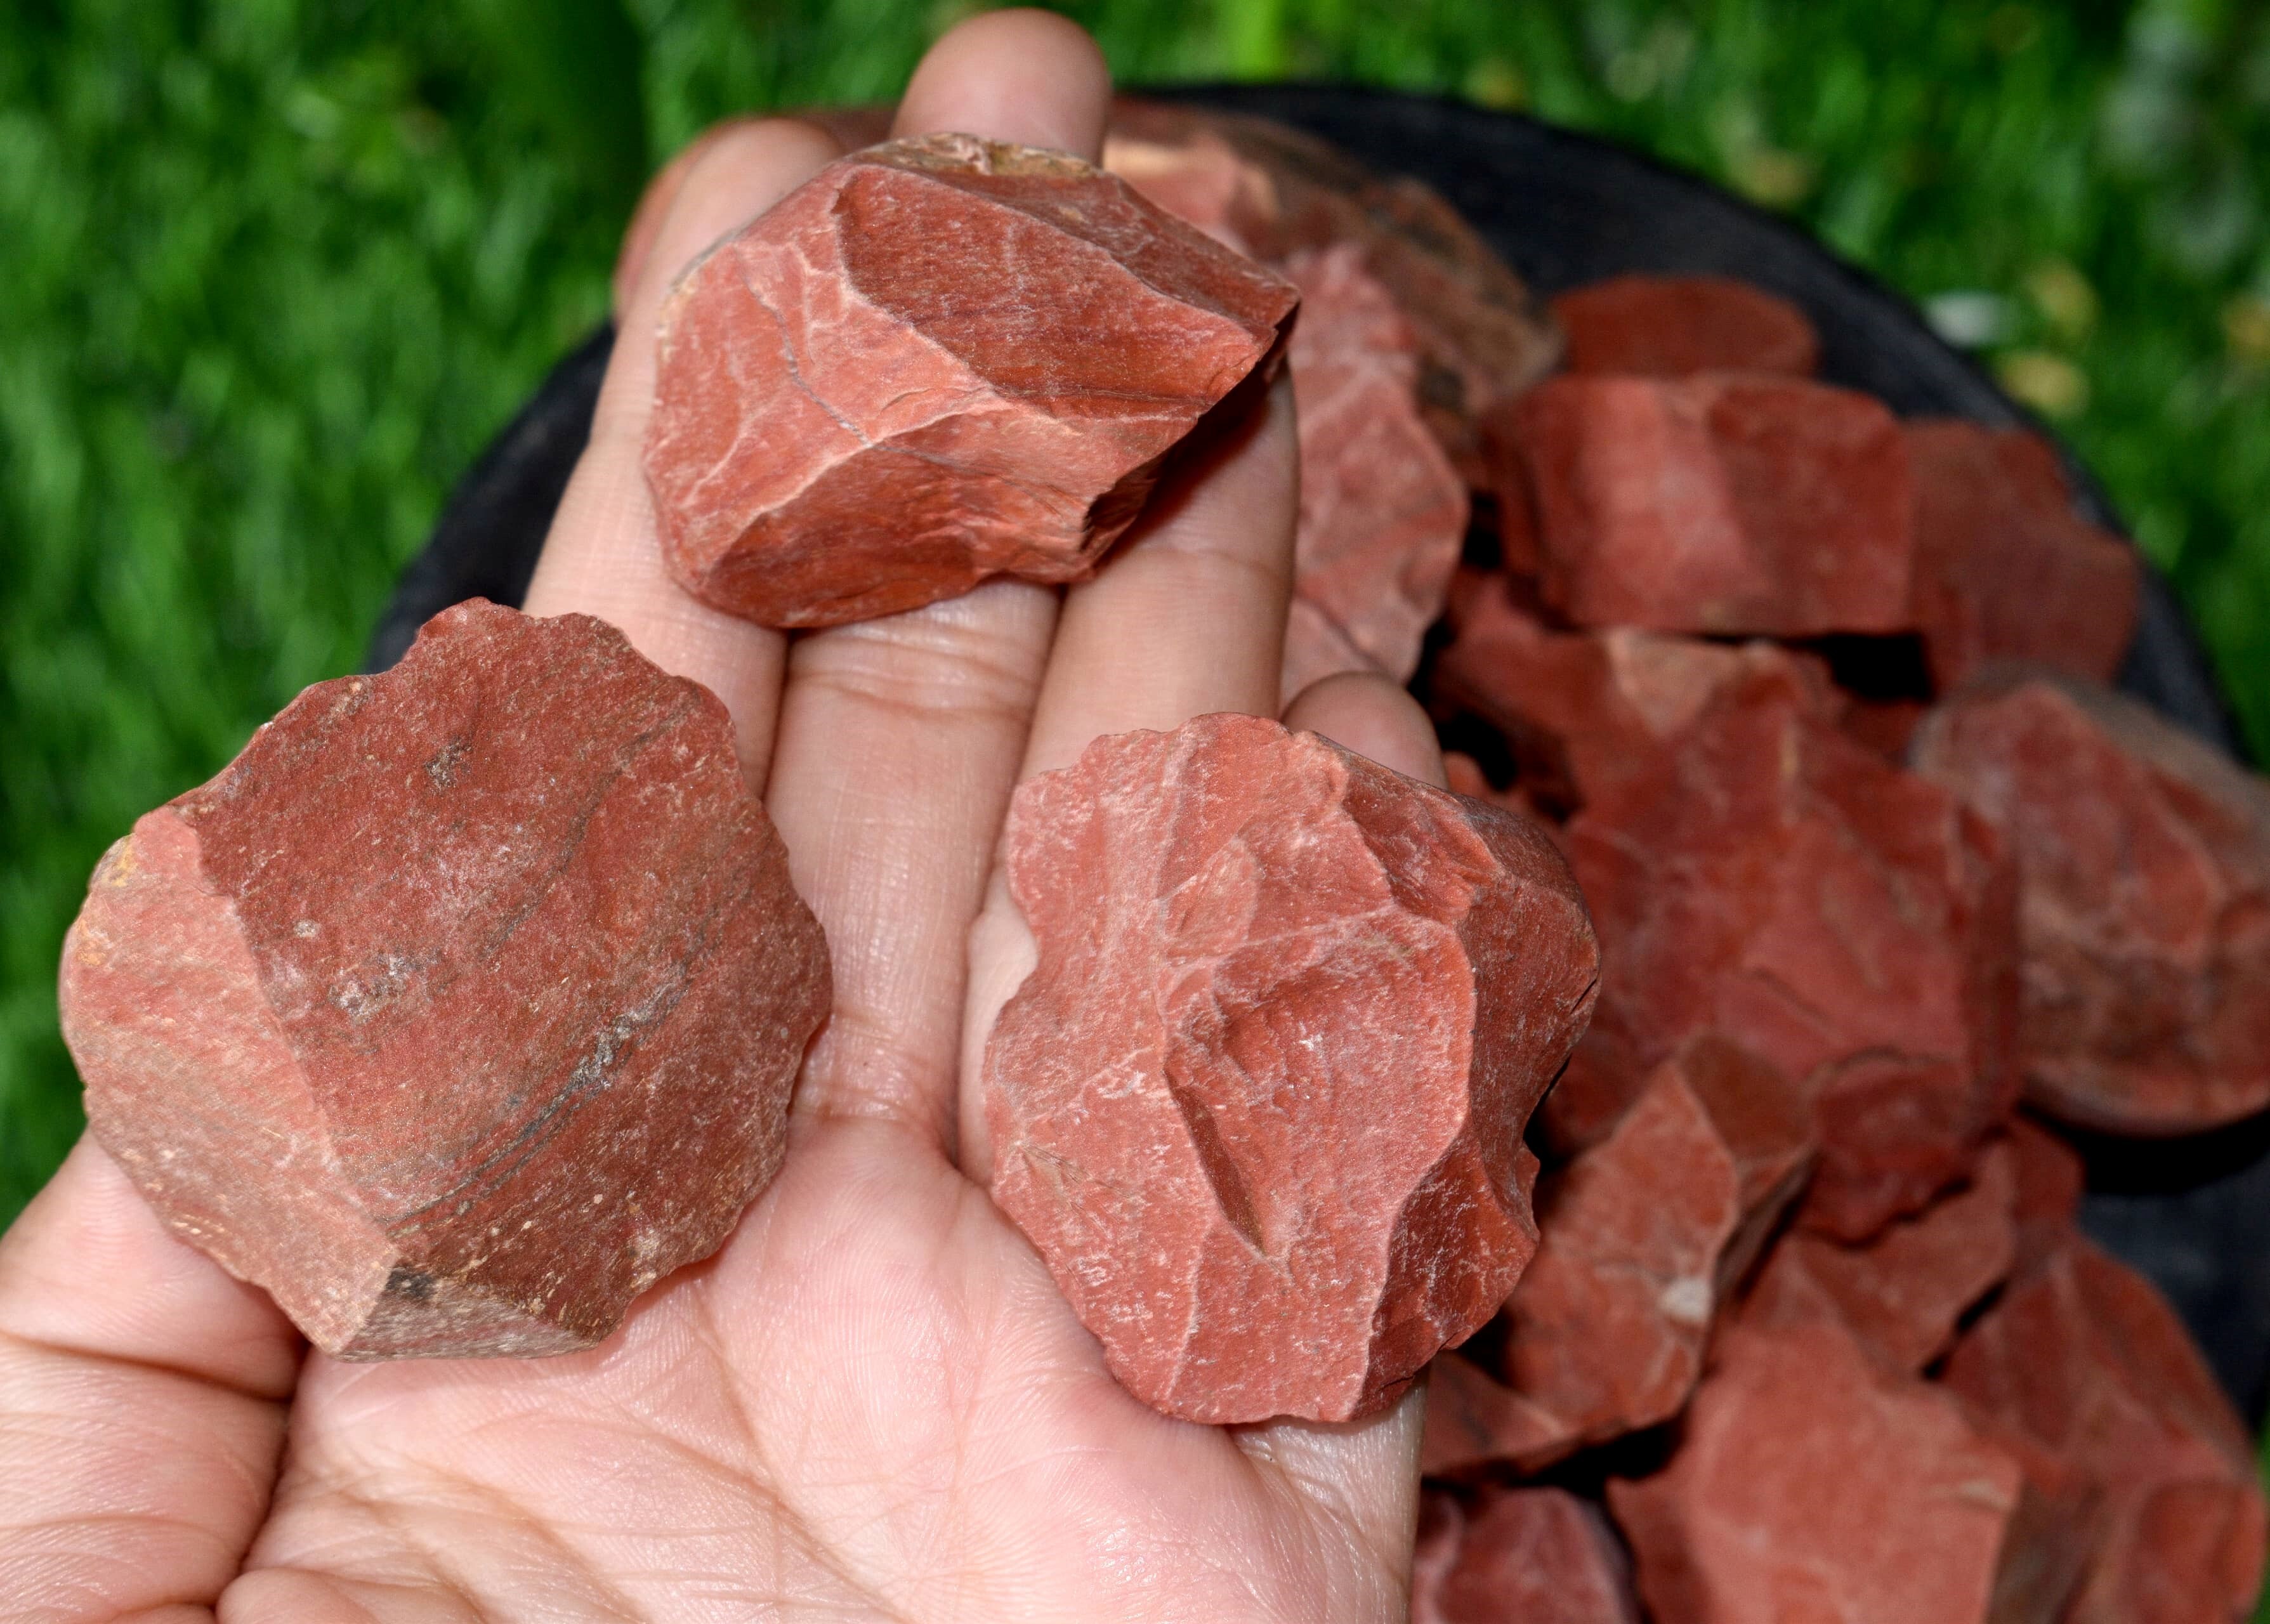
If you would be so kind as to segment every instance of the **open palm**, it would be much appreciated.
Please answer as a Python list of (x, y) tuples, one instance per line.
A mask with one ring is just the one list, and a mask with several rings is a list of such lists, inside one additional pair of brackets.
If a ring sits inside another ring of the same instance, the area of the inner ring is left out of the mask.
[[(0, 1247), (0, 1615), (10, 1619), (266, 1621), (857, 1620), (1393, 1620), (1406, 1606), (1420, 1400), (1359, 1424), (1211, 1428), (1161, 1418), (1118, 1388), (1031, 1248), (990, 1203), (976, 1064), (996, 1010), (1031, 965), (1031, 944), (995, 869), (998, 830), (1014, 782), (1070, 760), (1094, 736), (1215, 710), (1275, 711), (1296, 467), (1287, 392), (1254, 393), (1093, 582), (1065, 592), (997, 582), (950, 604), (789, 641), (687, 600), (662, 575), (638, 456), (653, 379), (653, 315), (677, 270), (835, 155), (817, 130), (776, 121), (726, 128), (664, 175), (626, 247), (622, 332), (592, 435), (530, 592), (530, 612), (598, 613), (659, 663), (717, 691), (832, 946), (837, 1005), (799, 1080), (786, 1165), (717, 1257), (662, 1284), (602, 1348), (553, 1361), (345, 1364), (307, 1354), (271, 1303), (167, 1235), (100, 1148), (84, 1143)], [(1100, 58), (1083, 34), (1043, 13), (992, 13), (947, 35), (918, 70), (898, 115), (901, 133), (952, 129), (1095, 153), (1109, 96)], [(1422, 718), (1387, 684), (1339, 678), (1301, 696), (1289, 716), (1409, 771), (1440, 775)]]

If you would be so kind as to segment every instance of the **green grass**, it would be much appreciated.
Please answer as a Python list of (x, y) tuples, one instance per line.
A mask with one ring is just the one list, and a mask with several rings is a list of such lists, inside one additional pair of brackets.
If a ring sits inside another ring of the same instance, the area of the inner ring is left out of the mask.
[[(0, 26), (0, 1222), (38, 1185), (78, 1129), (75, 1086), (53, 1016), (56, 953), (93, 862), (141, 810), (210, 775), (298, 687), (352, 664), (393, 574), (419, 543), (453, 478), (561, 350), (602, 313), (612, 247), (644, 168), (714, 117), (741, 108), (889, 95), (935, 32), (972, 7), (881, 0), (25, 0)], [(1979, 4), (1973, 0), (1525, 0), (1089, 1), (1064, 7), (1098, 32), (1123, 79), (1304, 75), (1462, 94), (1626, 137), (1797, 213), (1841, 249), (1917, 296), (1984, 293), (1999, 362), (2057, 412), (2203, 625), (2258, 750), (2270, 747), (2270, 25), (2238, 0)]]

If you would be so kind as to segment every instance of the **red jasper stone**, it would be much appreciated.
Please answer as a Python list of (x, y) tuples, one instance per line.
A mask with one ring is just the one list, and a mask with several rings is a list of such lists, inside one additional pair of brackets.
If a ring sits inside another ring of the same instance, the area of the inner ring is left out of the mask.
[(1996, 1146), (1983, 1158), (1973, 1183), (1913, 1218), (1894, 1222), (1871, 1241), (1851, 1248), (1800, 1231), (1781, 1239), (1742, 1309), (1743, 1324), (1767, 1327), (1832, 1316), (1887, 1364), (1910, 1372), (1920, 1372), (1950, 1346), (1959, 1318), (2008, 1273), (2015, 1251), (2014, 1155), (2007, 1146)]
[(2147, 1281), (2074, 1235), (2008, 1286), (1949, 1355), (1945, 1382), (2023, 1463), (2030, 1483), (2050, 1505), (2082, 1572), (2061, 1624), (2157, 1624), (2244, 1619), (2256, 1602), (2270, 1530), (2249, 1435), (2171, 1309)]
[(1547, 600), (1576, 625), (1708, 634), (1791, 636), (1904, 631), (1908, 625), (1914, 515), (1907, 449), (1896, 421), (1874, 397), (1805, 381), (1718, 373), (1679, 380), (1590, 376), (1553, 377), (1510, 404), (1503, 431), (1517, 443), (1534, 495), (1541, 584)]
[(1721, 1039), (1703, 1037), (1661, 1066), (1613, 1131), (1539, 1191), (1540, 1247), (1505, 1308), (1497, 1372), (1506, 1396), (1475, 1391), (1460, 1372), (1431, 1386), (1424, 1467), (1437, 1473), (1495, 1462), (1534, 1471), (1585, 1446), (1658, 1423), (1678, 1413), (1699, 1376), (1719, 1304), (1754, 1257), (1760, 1240), (1803, 1180), (1810, 1161), (1812, 1128), (1806, 1098), (1780, 1073)]
[(2018, 855), (2024, 975), (2021, 1039), (2028, 1097), (2042, 1109), (2085, 1126), (2116, 1132), (2168, 1135), (2207, 1129), (2270, 1107), (2270, 786), (2138, 702), (2074, 679), (2011, 671), (1975, 685), (1940, 707), (1917, 738), (1916, 767), (2001, 831)]
[(1713, 276), (1657, 276), (1633, 273), (1564, 293), (1552, 301), (1552, 311), (1567, 337), (1566, 370), (1575, 374), (1620, 374), (1675, 377), (1709, 371), (1743, 371), (1810, 377), (1818, 367), (1819, 338), (1810, 321), (1798, 306), (1746, 282)]
[(1412, 1590), (1411, 1624), (1640, 1624), (1627, 1559), (1599, 1507), (1560, 1488), (1482, 1487), (1462, 1496), (1432, 1488), (1423, 1493)]
[(1815, 696), (1787, 671), (1747, 676), (1718, 696), (1655, 770), (1591, 801), (1568, 827), (1563, 842), (1594, 914), (1604, 948), (1604, 985), (1595, 1023), (1575, 1064), (1599, 1072), (1588, 1086), (1610, 1096), (1691, 1035), (1715, 1031), (1754, 1050), (1814, 1094), (1822, 1159), (1804, 1201), (1808, 1223), (1857, 1242), (1963, 1175), (1984, 1137), (2005, 1116), (2014, 1091), (2014, 882), (1993, 834), (1938, 786), (1891, 768), (1819, 716)]
[(1841, 1327), (1821, 1321), (1763, 1333), (1737, 1326), (1725, 1337), (1712, 1371), (1695, 1395), (1670, 1465), (1651, 1478), (1610, 1481), (1609, 1507), (1636, 1555), (1638, 1590), (1651, 1618), (1687, 1624), (1759, 1624), (1760, 1620), (1832, 1620), (1842, 1624), (1987, 1624), (2006, 1576), (2030, 1561), (2021, 1466), (2009, 1450), (1986, 1439), (1948, 1394), (1877, 1365)]
[(1584, 906), (1560, 856), (1533, 822), (1402, 777), (1320, 738), (1253, 717), (1220, 715), (1095, 741), (1073, 767), (1036, 776), (1016, 792), (1006, 833), (1010, 889), (1038, 938), (1038, 967), (1002, 1011), (983, 1062), (996, 1201), (1032, 1241), (1126, 1389), (1166, 1413), (1220, 1424), (1286, 1415), (1344, 1420), (1389, 1403), (1441, 1347), (1470, 1336), (1505, 1300), (1535, 1245), (1525, 1119), (1588, 1019), (1599, 957)]
[(895, 141), (840, 159), (715, 248), (686, 274), (664, 307), (646, 458), (664, 560), (678, 582), (708, 604), (768, 626), (814, 627), (887, 614), (964, 592), (996, 574), (1049, 582), (1082, 579), (1138, 514), (1168, 452), (1245, 378), (1271, 371), (1297, 297), (1287, 283), (1156, 209), (1119, 180), (1067, 154), (950, 135)]
[(2098, 682), (2111, 680), (2133, 638), (2138, 609), (2140, 563), (2126, 541), (2080, 518), (2055, 449), (2037, 433), (1938, 419), (1903, 425), (1914, 478), (1916, 555), (1913, 609), (1933, 678), (1942, 690), (1951, 689), (1999, 658), (2036, 661)]
[(1467, 524), (1466, 490), (1421, 417), (1414, 394), (1418, 368), (1414, 337), (1384, 287), (1366, 271), (1354, 244), (1292, 256), (1284, 272), (1302, 294), (1302, 314), (1287, 352), (1298, 415), (1301, 467), (1294, 597), (1283, 665), (1282, 693), (1288, 699), (1313, 682), (1344, 670), (1372, 671), (1405, 682), (1416, 669), (1426, 629), (1440, 615)]
[(555, 1353), (597, 1343), (649, 1283), (716, 1250), (780, 1164), (790, 1086), (830, 997), (826, 942), (791, 886), (783, 846), (737, 764), (726, 710), (707, 690), (649, 664), (610, 626), (580, 614), (538, 620), (478, 600), (438, 614), (392, 671), (315, 685), (265, 726), (218, 778), (145, 816), (103, 859), (63, 955), (62, 1012), (95, 1134), (175, 1233), (269, 1293), (321, 1349), (345, 1358)]

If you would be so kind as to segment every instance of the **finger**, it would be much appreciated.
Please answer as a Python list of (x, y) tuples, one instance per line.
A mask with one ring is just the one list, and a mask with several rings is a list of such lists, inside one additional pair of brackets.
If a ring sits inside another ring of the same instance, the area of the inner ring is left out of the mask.
[(723, 135), (756, 121), (736, 117), (711, 125), (673, 157), (649, 183), (627, 228), (611, 278), (611, 308), (617, 323), (621, 324), (665, 218), (696, 161)]
[(1312, 1524), (1338, 1531), (1365, 1546), (1379, 1569), (1407, 1573), (1416, 1530), (1420, 1482), (1419, 1463), (1426, 1406), (1424, 1377), (1387, 1410), (1361, 1420), (1339, 1424), (1283, 1420), (1234, 1428), (1229, 1435), (1257, 1472), (1301, 1506)]
[(1317, 733), (1390, 769), (1440, 787), (1448, 787), (1442, 751), (1426, 712), (1406, 690), (1383, 675), (1367, 672), (1343, 672), (1318, 680), (1300, 693), (1285, 710), (1287, 727)]
[[(1195, 716), (1226, 710), (1274, 716), (1293, 561), (1298, 460), (1290, 384), (1281, 378), (1272, 387), (1255, 380), (1202, 427), (1208, 437), (1163, 484), (1127, 541), (1094, 579), (1068, 592), (1021, 769), (1025, 777), (1069, 764), (1096, 737), (1141, 728), (1170, 729)], [(959, 1155), (965, 1172), (983, 1183), (990, 1180), (981, 1084), (983, 1045), (999, 1009), (1035, 966), (1035, 943), (997, 867), (969, 944), (970, 984), (964, 1027)]]
[(664, 569), (642, 458), (656, 374), (656, 327), (663, 299), (681, 271), (719, 238), (746, 224), (837, 154), (825, 133), (794, 121), (771, 120), (724, 128), (692, 159), (647, 252), (626, 311), (596, 412), (591, 439), (571, 479), (530, 585), (525, 606), (530, 614), (590, 613), (616, 625), (647, 657), (713, 690), (731, 712), (742, 767), (754, 787), (764, 783), (777, 708), (785, 641), (779, 634), (704, 605), (681, 590)]
[[(1056, 622), (1056, 594), (1026, 583), (998, 581), (953, 601), (805, 637), (792, 649), (769, 804), (787, 846), (797, 886), (820, 918), (834, 951), (835, 1014), (810, 1058), (794, 1104), (800, 1121), (841, 1115), (875, 1116), (909, 1125), (942, 1149), (951, 1129), (957, 1042), (967, 972), (966, 947)], [(949, 130), (1098, 155), (1109, 81), (1096, 46), (1075, 26), (1045, 12), (1006, 11), (973, 19), (944, 36), (916, 71), (894, 125), (899, 135)]]
[(268, 1506), (302, 1346), (269, 1300), (171, 1235), (108, 1157), (85, 1138), (0, 1242), (0, 1587), (13, 1616), (125, 1617), (195, 1598), (209, 1605), (232, 1578)]

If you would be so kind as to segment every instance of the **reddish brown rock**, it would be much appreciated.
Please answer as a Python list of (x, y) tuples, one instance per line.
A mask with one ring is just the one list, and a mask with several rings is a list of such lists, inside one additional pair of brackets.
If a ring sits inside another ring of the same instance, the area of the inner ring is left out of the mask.
[(1774, 1219), (1804, 1179), (1812, 1146), (1806, 1101), (1784, 1076), (1724, 1040), (1703, 1037), (1662, 1065), (1611, 1134), (1539, 1192), (1540, 1247), (1505, 1307), (1496, 1373), (1507, 1391), (1502, 1400), (1455, 1376), (1431, 1387), (1424, 1468), (1436, 1473), (1495, 1462), (1533, 1471), (1585, 1446), (1661, 1422), (1678, 1413), (1699, 1376), (1721, 1298), (1740, 1280)]
[(1827, 717), (1840, 708), (1822, 662), (1762, 641), (1742, 646), (1621, 628), (1599, 633), (1552, 630), (1521, 603), (1514, 582), (1497, 575), (1462, 585), (1452, 640), (1433, 667), (1433, 692), (1439, 704), (1476, 715), (1504, 735), (1524, 784), (1546, 803), (1571, 809), (1648, 773), (1720, 693), (1751, 673), (1783, 670), (1797, 677)]
[(1839, 1322), (1866, 1348), (1895, 1368), (1919, 1373), (1951, 1346), (1959, 1317), (2007, 1276), (2014, 1257), (2014, 1157), (2000, 1145), (1987, 1153), (1972, 1183), (1912, 1219), (1893, 1223), (1869, 1242), (1851, 1248), (1804, 1233), (1793, 1233), (1779, 1242), (1743, 1309), (1743, 1324), (1765, 1327), (1802, 1323), (1827, 1316)]
[(1414, 179), (1378, 177), (1327, 143), (1272, 120), (1118, 98), (1103, 160), (1157, 203), (1213, 236), (1267, 262), (1280, 261), (1299, 250), (1352, 242), (1361, 249), (1365, 269), (1388, 290), (1418, 337), (1421, 399), (1429, 426), (1465, 481), (1479, 485), (1483, 478), (1477, 424), (1497, 403), (1513, 397), (1551, 369), (1561, 355), (1559, 335), (1520, 278), (1444, 200)]
[(1482, 1487), (1462, 1498), (1436, 1488), (1423, 1492), (1413, 1570), (1410, 1624), (1640, 1624), (1626, 1557), (1598, 1507), (1559, 1488)]
[(2140, 587), (2140, 560), (2125, 540), (2080, 518), (2054, 448), (2034, 432), (1941, 419), (1903, 425), (1914, 478), (1916, 542), (1913, 609), (1933, 678), (1943, 692), (1958, 685), (1994, 660), (2037, 661), (2093, 680), (2111, 681), (2133, 635)]
[(1870, 701), (1856, 700), (1846, 705), (1842, 713), (1841, 724), (1849, 736), (1895, 766), (1904, 766), (1915, 730), (1928, 710), (1922, 701), (1900, 700)]
[(1614, 374), (1677, 377), (1709, 371), (1736, 371), (1810, 377), (1817, 368), (1820, 340), (1810, 321), (1798, 306), (1746, 282), (1712, 276), (1654, 276), (1636, 274), (1618, 277), (1565, 293), (1553, 300), (1551, 308), (1566, 337), (1566, 369), (1573, 374)]
[(1270, 372), (1297, 296), (1284, 281), (1176, 221), (1115, 178), (1066, 154), (950, 135), (894, 142), (842, 159), (713, 250), (686, 274), (664, 307), (646, 461), (665, 561), (679, 583), (708, 604), (769, 626), (818, 627), (898, 612), (960, 593), (999, 573), (1049, 582), (1082, 579), (1139, 512), (1167, 453), (1249, 374)]
[(1565, 376), (1550, 379), (1504, 409), (1534, 494), (1542, 589), (1547, 602), (1578, 625), (1709, 634), (1788, 636), (1903, 631), (1908, 624), (1913, 522), (1906, 445), (1892, 416), (1873, 397), (1798, 380), (1722, 373), (1680, 380)]
[(1655, 770), (1594, 799), (1569, 826), (1563, 842), (1599, 925), (1605, 978), (1595, 1023), (1577, 1057), (1594, 1094), (1613, 1096), (1690, 1035), (1711, 1031), (1740, 1042), (1814, 1094), (1822, 1156), (1805, 1200), (1807, 1222), (1856, 1242), (1962, 1175), (1984, 1138), (2007, 1116), (2014, 1088), (2014, 882), (1993, 834), (1938, 786), (1892, 768), (1819, 716), (1815, 694), (1787, 671), (1747, 675), (1717, 697)]
[(393, 671), (311, 686), (259, 732), (219, 777), (146, 815), (103, 859), (63, 955), (62, 1011), (96, 1135), (174, 1231), (273, 1297), (320, 1348), (347, 1358), (554, 1353), (598, 1342), (648, 1283), (716, 1250), (780, 1162), (790, 1086), (830, 994), (820, 929), (792, 890), (780, 840), (738, 768), (726, 710), (708, 691), (650, 665), (612, 628), (583, 615), (536, 620), (478, 600), (437, 615)]
[(1354, 244), (1294, 255), (1284, 271), (1302, 295), (1302, 315), (1287, 352), (1298, 414), (1301, 466), (1294, 605), (1287, 639), (1281, 691), (1287, 699), (1322, 677), (1349, 670), (1378, 671), (1403, 683), (1416, 671), (1424, 632), (1441, 612), (1467, 523), (1466, 490), (1421, 418), (1413, 391), (1418, 374), (1414, 339), (1384, 288), (1364, 271)]
[(2084, 1187), (2084, 1168), (2081, 1157), (2068, 1144), (2022, 1116), (2009, 1123), (2008, 1135), (2014, 1176), (2014, 1215), (2016, 1239), (2015, 1268), (2021, 1271), (2063, 1243), (2076, 1222)]
[[(2000, 1624), (2014, 1614), (1997, 1608), (1998, 1593), (2032, 1558), (2021, 1471), (2011, 1452), (1985, 1439), (1947, 1394), (1876, 1365), (1841, 1328), (1817, 1322), (1767, 1334), (1734, 1327), (1688, 1410), (1681, 1442), (1666, 1470), (1643, 1479), (1611, 1481), (1608, 1503), (1636, 1556), (1638, 1590), (1651, 1618), (1687, 1624), (1759, 1624), (1765, 1620), (1821, 1620), (1825, 1624)], [(2020, 1613), (2044, 1624), (2053, 1614)]]
[(1443, 1346), (1465, 1339), (1502, 1303), (1535, 1245), (1524, 1120), (1588, 1018), (1599, 958), (1581, 900), (1559, 856), (1532, 822), (1397, 775), (1322, 739), (1252, 717), (1213, 715), (1168, 733), (1137, 732), (1096, 741), (1073, 767), (1032, 779), (1015, 796), (1007, 835), (1010, 887), (1038, 938), (1038, 967), (1002, 1012), (984, 1060), (995, 1199), (1031, 1239), (1128, 1390), (1171, 1414), (1224, 1424), (1286, 1414), (1341, 1420), (1387, 1404)]
[(2056, 1508), (2084, 1570), (2062, 1624), (2189, 1624), (2246, 1619), (2261, 1583), (2265, 1542), (2270, 1539), (2249, 1435), (2171, 1310), (2147, 1281), (2074, 1235), (2012, 1284), (1962, 1339), (1949, 1359), (1945, 1381), (2022, 1461), (2035, 1490)]
[(2044, 1110), (2086, 1126), (2123, 1133), (2166, 1134), (2207, 1129), (2270, 1107), (2270, 787), (2137, 702), (2073, 679), (2011, 671), (1977, 684), (1944, 705), (1918, 735), (1916, 767), (2006, 834), (2020, 860), (2023, 981), (2021, 1039), (2028, 1096)]

